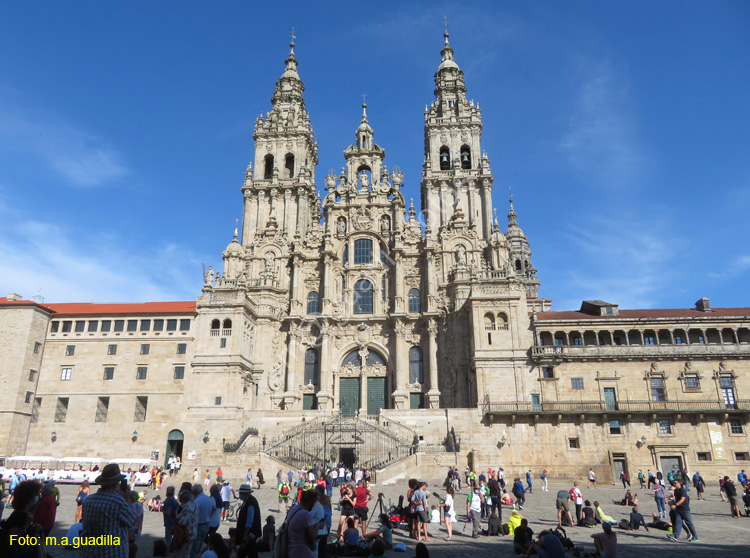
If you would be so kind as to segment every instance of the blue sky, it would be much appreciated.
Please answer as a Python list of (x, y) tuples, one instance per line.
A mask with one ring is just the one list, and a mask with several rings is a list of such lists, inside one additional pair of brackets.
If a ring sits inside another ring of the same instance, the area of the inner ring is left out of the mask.
[(190, 300), (200, 293), (202, 263), (218, 267), (242, 207), (241, 182), (253, 152), (252, 129), (256, 115), (269, 109), (274, 86), (282, 71), (292, 25), (297, 29), (296, 53), (320, 153), (316, 177), (320, 190), (327, 170), (340, 168), (361, 114), (361, 93), (367, 93), (368, 115), (389, 167), (399, 165), (405, 174), (406, 194), (418, 204), (423, 142), (423, 110), (433, 97), (433, 77), (440, 60), (443, 16), (448, 18), (456, 59), (465, 74), (469, 97), (480, 103), (484, 121), (483, 149), (487, 150), (495, 177), (494, 201), (503, 222), (511, 185), (520, 224), (529, 237), (544, 296), (553, 298), (553, 309), (576, 309), (582, 299), (601, 298), (628, 308), (689, 307), (704, 295), (716, 306), (750, 306), (750, 248), (748, 241), (750, 198), (750, 2), (708, 2), (266, 2), (5, 2), (0, 9), (0, 260), (0, 293), (42, 294), (48, 302)]

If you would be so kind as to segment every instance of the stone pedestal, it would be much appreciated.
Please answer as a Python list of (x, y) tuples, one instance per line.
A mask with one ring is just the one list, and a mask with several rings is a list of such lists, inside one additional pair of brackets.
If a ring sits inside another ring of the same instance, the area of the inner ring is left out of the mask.
[(392, 394), (394, 406), (395, 409), (403, 410), (409, 408), (409, 394), (404, 390), (399, 389), (393, 392)]
[(432, 409), (436, 409), (440, 408), (440, 396), (441, 394), (439, 390), (435, 388), (432, 389), (427, 392), (428, 408)]
[(318, 410), (327, 411), (332, 411), (334, 408), (334, 400), (333, 396), (329, 393), (325, 391), (320, 391), (317, 395), (317, 400)]

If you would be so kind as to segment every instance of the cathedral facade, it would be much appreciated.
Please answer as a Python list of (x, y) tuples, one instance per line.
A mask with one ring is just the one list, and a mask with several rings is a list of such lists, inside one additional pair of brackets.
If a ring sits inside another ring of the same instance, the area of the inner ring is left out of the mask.
[(393, 165), (389, 171), (364, 107), (353, 144), (345, 150), (342, 172), (324, 177), (325, 196), (318, 197), (315, 177), (317, 149), (293, 45), (272, 98), (270, 110), (255, 120), (255, 153), (242, 182), (243, 220), (223, 254), (223, 268), (207, 270), (202, 291), (195, 301), (115, 305), (35, 303), (14, 295), (0, 300), (0, 334), (14, 349), (4, 356), (3, 452), (7, 454), (89, 453), (109, 458), (156, 452), (159, 460), (175, 452), (199, 466), (224, 462), (228, 442), (259, 453), (302, 422), (330, 416), (353, 417), (415, 432), (415, 450), (432, 450), (436, 467), (468, 458), (474, 466), (503, 465), (508, 469), (546, 468), (558, 475), (578, 475), (593, 465), (604, 478), (616, 478), (620, 470), (701, 467), (707, 471), (750, 462), (747, 433), (750, 400), (740, 398), (748, 383), (750, 308), (712, 309), (707, 298), (688, 310), (620, 310), (616, 304), (588, 300), (575, 312), (550, 312), (550, 300), (541, 298), (529, 243), (518, 222), (512, 201), (503, 233), (492, 205), (493, 174), (481, 141), (483, 122), (478, 104), (471, 100), (446, 33), (435, 81), (435, 97), (425, 109), (425, 146), (421, 185), (421, 215), (402, 193), (404, 175)]

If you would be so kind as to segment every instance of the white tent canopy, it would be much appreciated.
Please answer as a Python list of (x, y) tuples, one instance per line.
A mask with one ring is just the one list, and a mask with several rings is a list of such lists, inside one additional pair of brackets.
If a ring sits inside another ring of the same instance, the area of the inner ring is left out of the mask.
[(17, 461), (44, 462), (57, 461), (57, 458), (49, 456), (14, 456), (6, 459), (9, 461)]

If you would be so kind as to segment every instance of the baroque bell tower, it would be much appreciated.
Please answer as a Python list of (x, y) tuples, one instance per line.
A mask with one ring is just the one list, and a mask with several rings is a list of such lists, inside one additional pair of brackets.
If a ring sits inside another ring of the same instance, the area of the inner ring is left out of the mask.
[(492, 208), (491, 195), (493, 180), (488, 159), (481, 149), (482, 118), (479, 106), (472, 100), (467, 100), (463, 73), (454, 59), (454, 51), (449, 42), (449, 35), (446, 28), (444, 46), (441, 52), (442, 60), (435, 77), (435, 99), (425, 110), (425, 149), (421, 187), (422, 206), (427, 214), (426, 231), (428, 237), (439, 238), (446, 229), (457, 223), (476, 231), (477, 236), (488, 241), (492, 233)]
[(315, 182), (315, 168), (317, 164), (317, 146), (303, 96), (304, 87), (297, 70), (298, 63), (294, 51), (295, 44), (292, 40), (284, 72), (276, 84), (274, 93), (271, 99), (272, 107), (270, 111), (256, 119), (254, 137), (255, 142), (254, 173), (250, 165), (247, 170), (243, 187), (244, 207), (242, 244), (246, 249), (261, 237), (281, 236), (287, 242), (296, 237), (303, 238), (312, 225), (319, 217), (319, 201), (316, 197)]

